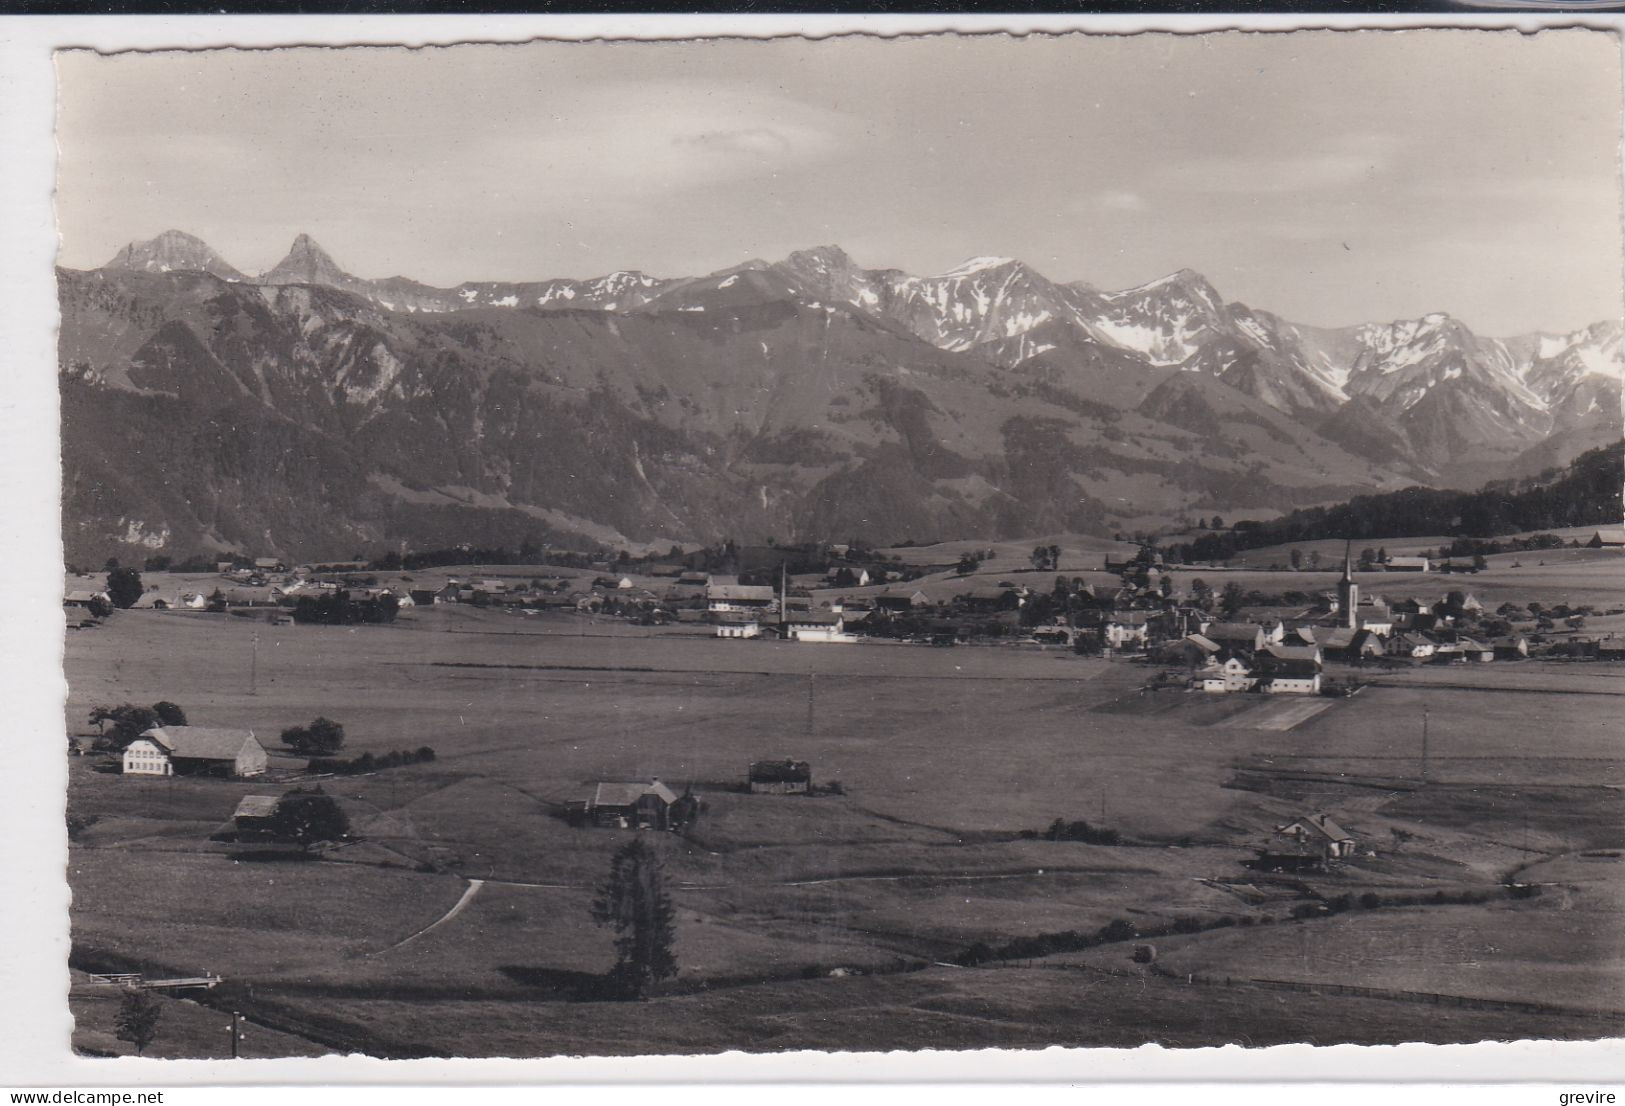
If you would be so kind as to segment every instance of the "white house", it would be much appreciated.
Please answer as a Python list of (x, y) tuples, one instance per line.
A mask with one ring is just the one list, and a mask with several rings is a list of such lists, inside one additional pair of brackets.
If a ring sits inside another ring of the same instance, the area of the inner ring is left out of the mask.
[(780, 632), (786, 640), (814, 643), (848, 643), (857, 641), (858, 637), (845, 632), (843, 615), (820, 612), (790, 612), (780, 624)]

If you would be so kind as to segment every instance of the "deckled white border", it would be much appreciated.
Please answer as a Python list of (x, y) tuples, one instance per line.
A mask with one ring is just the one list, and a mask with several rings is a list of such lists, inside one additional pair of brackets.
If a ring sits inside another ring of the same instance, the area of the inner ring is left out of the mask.
[[(1103, 32), (1469, 27), (1530, 31), (1551, 27), (1587, 27), (1625, 35), (1625, 15), (1512, 13), (1477, 16), (1403, 15), (981, 16), (774, 15), (9, 17), (0, 21), (0, 413), (0, 542), (7, 585), (0, 615), (0, 903), (0, 1086), (70, 1087), (209, 1084), (484, 1084), (918, 1082), (1009, 1084), (1021, 1082), (1236, 1081), (1267, 1084), (1364, 1081), (1602, 1085), (1625, 1074), (1625, 1040), (1584, 1044), (1529, 1042), (1501, 1045), (1168, 1050), (1068, 1050), (837, 1054), (808, 1053), (617, 1059), (385, 1061), (338, 1057), (271, 1061), (93, 1061), (76, 1058), (66, 1048), (71, 1025), (65, 1006), (68, 896), (64, 880), (62, 698), (57, 418), (53, 107), (52, 51), (63, 46), (116, 50), (363, 43), (412, 45), (562, 39), (869, 34)], [(1233, 1082), (1224, 1087), (1185, 1086), (1175, 1092), (1229, 1103), (1254, 1099), (1260, 1088)], [(1099, 1087), (1109, 1099), (1162, 1100), (1155, 1087)], [(756, 1100), (807, 1097), (783, 1087), (748, 1092)], [(1530, 1088), (1528, 1101), (1555, 1101), (1555, 1096)], [(560, 1086), (550, 1093), (594, 1093)], [(977, 1100), (1002, 1093), (988, 1085)]]

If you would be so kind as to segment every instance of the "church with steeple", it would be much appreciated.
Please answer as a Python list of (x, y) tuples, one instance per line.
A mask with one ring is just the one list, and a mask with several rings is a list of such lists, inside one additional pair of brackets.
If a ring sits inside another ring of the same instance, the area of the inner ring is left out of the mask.
[(1342, 575), (1337, 585), (1338, 611), (1342, 625), (1348, 628), (1357, 629), (1360, 625), (1358, 612), (1359, 588), (1352, 575), (1351, 542), (1345, 548), (1345, 562)]

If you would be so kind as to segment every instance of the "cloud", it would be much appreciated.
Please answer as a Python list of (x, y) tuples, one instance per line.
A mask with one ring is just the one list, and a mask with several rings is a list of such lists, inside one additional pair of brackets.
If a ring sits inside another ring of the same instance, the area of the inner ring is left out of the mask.
[(1142, 196), (1135, 192), (1118, 190), (1100, 193), (1095, 198), (1097, 206), (1106, 210), (1123, 211), (1138, 211), (1145, 210), (1148, 206)]
[(766, 126), (726, 130), (716, 130), (690, 135), (678, 135), (673, 140), (674, 145), (725, 154), (768, 156), (789, 153), (792, 148), (791, 140), (778, 130)]
[(1277, 194), (1339, 190), (1370, 185), (1395, 170), (1402, 143), (1389, 135), (1361, 134), (1334, 138), (1318, 149), (1254, 155), (1243, 154), (1182, 160), (1158, 173), (1158, 182), (1164, 186), (1198, 192), (1229, 194)]

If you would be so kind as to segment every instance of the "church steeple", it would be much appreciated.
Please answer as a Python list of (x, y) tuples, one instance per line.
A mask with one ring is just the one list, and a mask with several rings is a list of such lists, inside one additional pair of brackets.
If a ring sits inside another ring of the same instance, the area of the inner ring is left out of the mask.
[(1357, 628), (1359, 624), (1357, 611), (1359, 590), (1352, 573), (1352, 540), (1346, 543), (1344, 569), (1337, 588), (1341, 620), (1346, 627)]

